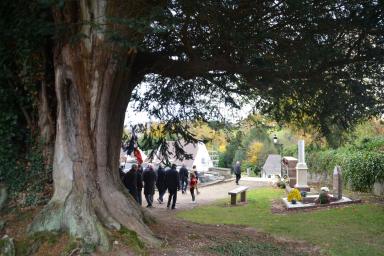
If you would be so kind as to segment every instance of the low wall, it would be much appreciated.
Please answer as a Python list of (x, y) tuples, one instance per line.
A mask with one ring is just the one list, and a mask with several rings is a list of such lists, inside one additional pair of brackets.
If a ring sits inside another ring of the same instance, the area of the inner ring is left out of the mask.
[(216, 172), (220, 175), (218, 176), (224, 176), (226, 180), (227, 179), (232, 177), (231, 169), (229, 168), (212, 167), (210, 167), (208, 171), (211, 172)]
[(332, 176), (329, 176), (327, 171), (322, 172), (324, 173), (314, 173), (308, 172), (307, 180), (308, 184), (316, 184), (321, 185), (328, 186), (332, 185)]

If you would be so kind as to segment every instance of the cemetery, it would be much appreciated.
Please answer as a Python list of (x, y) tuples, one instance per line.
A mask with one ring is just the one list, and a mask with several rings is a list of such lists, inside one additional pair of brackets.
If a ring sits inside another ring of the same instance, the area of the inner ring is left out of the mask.
[[(284, 159), (289, 179), (288, 183), (285, 188), (289, 197), (283, 197), (282, 199), (285, 205), (288, 210), (294, 210), (307, 209), (328, 206), (336, 206), (354, 203), (360, 203), (361, 199), (352, 199), (342, 195), (343, 185), (342, 174), (340, 166), (335, 166), (333, 173), (333, 183), (332, 194), (327, 194), (330, 190), (326, 187), (320, 188), (320, 192), (314, 191), (316, 189), (308, 187), (307, 180), (307, 172), (308, 168), (305, 159), (305, 145), (303, 140), (298, 141), (298, 159), (291, 157), (285, 157)], [(326, 200), (321, 200), (321, 196), (328, 197)]]
[(384, 0), (308, 0), (304, 1), (248, 0), (174, 0), (168, 1), (102, 0), (0, 0), (0, 256), (249, 256), (349, 256), (384, 255)]

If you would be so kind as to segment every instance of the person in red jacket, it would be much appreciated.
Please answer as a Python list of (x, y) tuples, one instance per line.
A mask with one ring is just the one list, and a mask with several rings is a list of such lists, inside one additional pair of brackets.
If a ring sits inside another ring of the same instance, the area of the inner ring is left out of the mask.
[(189, 187), (190, 185), (190, 191), (192, 198), (192, 203), (196, 203), (195, 196), (194, 192), (197, 187), (197, 181), (196, 177), (194, 173), (191, 173), (190, 176)]

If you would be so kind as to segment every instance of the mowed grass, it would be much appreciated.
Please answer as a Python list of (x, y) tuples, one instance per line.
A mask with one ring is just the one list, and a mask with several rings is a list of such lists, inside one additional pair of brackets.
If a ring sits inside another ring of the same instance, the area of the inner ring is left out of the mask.
[(179, 217), (195, 222), (206, 224), (232, 224), (250, 226), (262, 231), (278, 236), (288, 238), (294, 240), (304, 240), (320, 247), (324, 253), (331, 255), (384, 255), (384, 206), (375, 204), (362, 204), (350, 205), (340, 208), (322, 209), (309, 212), (301, 212), (285, 214), (275, 214), (271, 213), (271, 204), (272, 200), (281, 198), (285, 193), (283, 190), (267, 188), (250, 191), (247, 196), (249, 201), (247, 205), (232, 207), (228, 206), (229, 199), (219, 201), (213, 205), (198, 207), (191, 210), (178, 213)]

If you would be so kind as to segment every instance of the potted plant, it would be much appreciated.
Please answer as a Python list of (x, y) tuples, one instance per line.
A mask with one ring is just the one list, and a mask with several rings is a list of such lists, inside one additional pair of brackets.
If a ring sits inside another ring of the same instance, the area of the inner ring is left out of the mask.
[(291, 204), (296, 204), (297, 201), (301, 201), (302, 199), (302, 197), (300, 191), (296, 188), (292, 189), (288, 194), (288, 198), (287, 198), (289, 202), (293, 203)]

